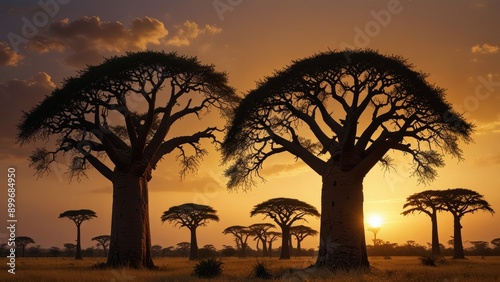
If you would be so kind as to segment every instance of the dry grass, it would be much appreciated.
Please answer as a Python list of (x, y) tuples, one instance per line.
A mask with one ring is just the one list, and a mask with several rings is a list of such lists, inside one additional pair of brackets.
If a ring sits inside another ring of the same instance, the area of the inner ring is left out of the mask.
[[(487, 257), (483, 260), (479, 257), (470, 257), (466, 260), (453, 260), (449, 259), (436, 267), (422, 266), (417, 257), (394, 257), (389, 260), (379, 257), (370, 257), (372, 267), (369, 272), (332, 273), (322, 270), (305, 269), (315, 260), (311, 258), (294, 258), (288, 261), (282, 261), (275, 259), (266, 259), (265, 265), (272, 270), (275, 275), (281, 275), (283, 281), (362, 281), (366, 282), (385, 281), (403, 281), (407, 282), (416, 281), (462, 282), (467, 281), (500, 281), (500, 257)], [(203, 280), (191, 278), (191, 273), (195, 262), (191, 262), (184, 258), (161, 258), (154, 260), (159, 270), (152, 271), (128, 269), (112, 270), (94, 270), (89, 267), (105, 260), (89, 258), (79, 261), (68, 258), (18, 258), (16, 262), (16, 275), (8, 274), (5, 264), (0, 275), (0, 281), (32, 281), (36, 282), (61, 281), (113, 281), (117, 282), (128, 281), (184, 281)], [(223, 258), (224, 270), (222, 278), (216, 281), (260, 281), (262, 280), (248, 278), (258, 259), (254, 258), (239, 259), (235, 258)]]

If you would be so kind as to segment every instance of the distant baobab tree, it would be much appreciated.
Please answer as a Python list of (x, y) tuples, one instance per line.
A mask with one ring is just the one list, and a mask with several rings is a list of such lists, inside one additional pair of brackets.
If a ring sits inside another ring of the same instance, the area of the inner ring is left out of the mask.
[[(57, 162), (59, 155), (73, 156), (68, 168), (70, 177), (80, 177), (92, 166), (107, 179), (112, 182), (113, 196), (110, 248), (107, 263), (107, 267), (155, 268), (150, 253), (151, 244), (148, 196), (148, 185), (154, 170), (166, 154), (175, 153), (180, 163), (180, 176), (196, 170), (201, 160), (207, 153), (201, 141), (206, 140), (217, 143), (223, 125), (218, 124), (219, 119), (212, 119), (210, 123), (196, 121), (200, 119), (206, 120), (209, 112), (218, 111), (217, 117), (227, 118), (230, 109), (239, 99), (227, 82), (227, 75), (216, 71), (213, 66), (201, 64), (197, 59), (180, 56), (175, 53), (144, 51), (110, 58), (97, 66), (88, 66), (76, 76), (66, 79), (61, 87), (56, 89), (35, 107), (25, 112), (18, 126), (17, 140), (23, 145), (39, 139), (56, 142), (45, 147), (35, 149), (30, 158), (30, 167), (34, 168), (40, 176), (50, 172), (52, 163)], [(182, 134), (177, 136), (172, 132), (171, 128), (182, 128)]]
[(288, 198), (275, 198), (268, 200), (254, 206), (250, 213), (251, 217), (260, 214), (264, 215), (264, 218), (269, 217), (281, 228), (282, 234), (282, 245), (280, 259), (290, 259), (290, 229), (293, 224), (298, 221), (307, 221), (305, 216), (310, 216), (319, 217), (320, 215), (315, 207), (300, 200)]
[(494, 215), (494, 211), (482, 195), (473, 190), (461, 188), (456, 188), (454, 189), (449, 189), (440, 191), (441, 198), (443, 203), (443, 210), (450, 212), (453, 216), (454, 222), (454, 233), (453, 240), (454, 244), (453, 247), (454, 250), (453, 259), (463, 259), (465, 258), (464, 254), (461, 231), (462, 227), (461, 220), (463, 216), (469, 213), (474, 213), (479, 211), (489, 212)]
[(258, 83), (257, 87), (249, 92), (235, 110), (228, 133), (223, 143), (223, 161), (233, 163), (225, 172), (229, 179), (228, 184), (230, 188), (253, 186), (265, 161), (288, 153), (308, 166), (322, 178), (320, 241), (319, 252), (315, 267), (327, 267), (332, 270), (367, 269), (369, 265), (366, 249), (363, 209), (363, 179), (378, 162), (388, 168), (392, 166), (392, 158), (387, 155), (395, 150), (413, 157), (413, 173), (421, 183), (433, 180), (437, 174), (436, 168), (444, 166), (443, 153), (462, 159), (462, 151), (459, 147), (460, 141), (470, 143), (473, 126), (445, 100), (444, 90), (427, 82), (425, 74), (416, 70), (403, 58), (396, 56), (385, 56), (371, 50), (326, 51), (295, 62)]
[(494, 239), (490, 242), (494, 247), (494, 249), (496, 249), (500, 250), (500, 238), (496, 238)]
[(214, 221), (218, 222), (219, 218), (216, 210), (209, 206), (205, 205), (191, 203), (188, 203), (177, 206), (170, 207), (169, 210), (165, 211), (161, 217), (162, 222), (168, 221), (170, 223), (174, 223), (174, 226), (187, 227), (190, 231), (191, 242), (190, 245), (190, 253), (189, 260), (196, 260), (198, 257), (198, 249), (196, 233), (197, 227), (206, 225), (210, 221)]
[(28, 244), (34, 244), (35, 242), (31, 237), (25, 236), (20, 236), (15, 238), (15, 242), (16, 246), (20, 247), (22, 252), (22, 257), (26, 256), (25, 255), (25, 249)]
[(77, 228), (76, 250), (75, 259), (82, 259), (81, 250), (81, 224), (85, 221), (90, 220), (97, 217), (96, 213), (94, 211), (86, 209), (83, 209), (79, 210), (69, 210), (64, 212), (59, 215), (59, 218), (67, 218), (73, 221), (75, 224)]
[(111, 237), (110, 235), (101, 235), (93, 238), (90, 240), (96, 241), (98, 245), (102, 246), (104, 252), (104, 256), (107, 256), (107, 248), (109, 245), (109, 244)]
[(307, 237), (310, 236), (314, 236), (318, 235), (318, 231), (311, 228), (311, 227), (303, 225), (299, 225), (295, 226), (290, 227), (290, 235), (295, 237), (296, 238), (297, 244), (296, 255), (298, 256), (302, 254), (301, 246), (301, 242)]
[(373, 233), (374, 237), (373, 242), (374, 242), (374, 246), (376, 246), (378, 241), (377, 240), (377, 235), (381, 229), (380, 227), (369, 227), (367, 230)]
[(423, 213), (429, 216), (431, 220), (432, 228), (432, 241), (431, 246), (432, 254), (436, 256), (440, 256), (440, 246), (438, 234), (438, 228), (437, 215), (438, 211), (442, 210), (443, 202), (440, 195), (441, 191), (430, 190), (426, 190), (412, 195), (406, 198), (406, 202), (403, 207), (404, 210), (401, 214), (405, 216), (410, 214), (419, 213)]
[(279, 236), (280, 238), (282, 234), (281, 232), (273, 231), (268, 231), (267, 233), (268, 251), (270, 258), (272, 255), (273, 250), (272, 245), (272, 243), (277, 240), (278, 240)]
[(263, 251), (262, 255), (265, 256), (269, 255), (268, 254), (267, 243), (267, 234), (268, 230), (272, 228), (276, 228), (277, 227), (273, 224), (269, 223), (256, 223), (258, 224), (253, 224), (249, 226), (250, 231), (253, 236), (255, 236), (255, 239), (260, 241), (262, 244)]
[(76, 245), (72, 243), (66, 243), (65, 242), (64, 247), (66, 250), (68, 256), (72, 256), (74, 248), (75, 249), (76, 249)]
[(231, 226), (226, 228), (222, 233), (226, 235), (227, 234), (232, 234), (235, 238), (240, 254), (241, 257), (246, 257), (246, 249), (248, 245), (247, 244), (248, 239), (252, 234), (249, 228), (244, 226), (234, 225), (236, 226)]

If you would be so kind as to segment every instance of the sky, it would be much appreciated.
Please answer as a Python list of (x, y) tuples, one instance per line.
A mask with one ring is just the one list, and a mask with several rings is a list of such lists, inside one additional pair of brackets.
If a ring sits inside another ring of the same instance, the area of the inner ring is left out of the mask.
[[(112, 195), (110, 182), (93, 170), (88, 172), (88, 178), (70, 180), (66, 172), (69, 159), (62, 157), (57, 165), (52, 165), (52, 173), (39, 178), (29, 166), (28, 157), (35, 146), (44, 146), (44, 140), (22, 146), (16, 142), (16, 126), (24, 111), (31, 109), (68, 77), (74, 76), (87, 65), (99, 64), (105, 58), (131, 51), (155, 50), (174, 51), (182, 55), (197, 56), (202, 63), (215, 65), (216, 70), (227, 72), (230, 83), (241, 96), (256, 86), (256, 82), (299, 59), (324, 51), (351, 48), (372, 48), (383, 54), (400, 55), (429, 76), (427, 81), (446, 89), (447, 99), (455, 109), (476, 125), (473, 144), (461, 144), (465, 160), (461, 161), (447, 157), (445, 167), (439, 169), (437, 179), (428, 185), (419, 184), (411, 174), (410, 158), (395, 154), (396, 169), (387, 173), (376, 165), (364, 180), (365, 218), (378, 214), (383, 221), (377, 238), (401, 244), (411, 239), (424, 246), (431, 241), (430, 219), (425, 214), (405, 216), (400, 215), (406, 196), (429, 189), (468, 188), (481, 193), (495, 210), (500, 210), (500, 145), (500, 39), (498, 32), (500, 25), (500, 2), (483, 0), (435, 1), (388, 0), (344, 1), (184, 0), (105, 1), (45, 0), (0, 0), (0, 159), (1, 181), (5, 183), (8, 167), (16, 168), (16, 236), (31, 236), (44, 249), (54, 246), (62, 248), (64, 243), (75, 243), (76, 227), (70, 220), (57, 218), (65, 210), (90, 209), (96, 212), (98, 218), (82, 223), (82, 248), (96, 245), (89, 238), (110, 233)], [(233, 237), (221, 234), (225, 227), (271, 221), (260, 216), (250, 217), (250, 211), (254, 205), (274, 197), (297, 198), (320, 208), (321, 178), (310, 169), (292, 158), (275, 159), (264, 165), (262, 172), (266, 179), (248, 191), (227, 191), (219, 153), (210, 148), (210, 154), (204, 159), (198, 172), (180, 180), (179, 167), (172, 156), (167, 156), (154, 172), (150, 184), (150, 212), (152, 243), (167, 247), (189, 239), (189, 231), (160, 221), (160, 215), (170, 207), (190, 202), (209, 205), (217, 210), (221, 220), (198, 229), (198, 245), (213, 244), (216, 248), (234, 244)], [(467, 215), (462, 219), (464, 241), (489, 241), (500, 236), (500, 216), (482, 212)], [(450, 214), (438, 214), (440, 240), (444, 245), (453, 233), (453, 221)], [(318, 248), (318, 237), (311, 237), (301, 243), (304, 248)], [(0, 196), (0, 207), (7, 206), (7, 189), (4, 183)], [(319, 231), (319, 219), (308, 217), (308, 225)], [(0, 223), (7, 226), (7, 208), (1, 208)], [(8, 233), (2, 228), (0, 241), (5, 243)], [(371, 243), (372, 234), (367, 232), (367, 242)]]

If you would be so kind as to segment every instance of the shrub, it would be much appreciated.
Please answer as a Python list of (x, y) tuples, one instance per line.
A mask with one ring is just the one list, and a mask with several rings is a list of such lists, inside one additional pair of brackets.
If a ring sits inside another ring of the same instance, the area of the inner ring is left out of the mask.
[(257, 263), (254, 267), (250, 275), (252, 278), (267, 279), (272, 279), (273, 277), (271, 270), (268, 268), (266, 266), (264, 261), (257, 261)]
[(437, 256), (431, 255), (424, 255), (426, 256), (421, 256), (419, 259), (423, 265), (432, 266), (436, 266), (436, 262), (437, 262), (439, 258)]
[(222, 273), (223, 269), (222, 267), (223, 263), (221, 259), (209, 258), (210, 259), (206, 259), (198, 261), (194, 268), (192, 276), (196, 277), (201, 278), (214, 278), (219, 277)]

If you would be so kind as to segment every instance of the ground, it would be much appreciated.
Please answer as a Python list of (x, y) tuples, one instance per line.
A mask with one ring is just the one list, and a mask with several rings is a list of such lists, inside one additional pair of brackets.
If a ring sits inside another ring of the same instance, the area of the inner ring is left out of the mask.
[[(475, 281), (500, 281), (500, 257), (470, 257), (466, 260), (454, 260), (447, 258), (445, 262), (435, 267), (422, 265), (417, 257), (394, 257), (387, 259), (380, 257), (370, 257), (371, 271), (364, 273), (353, 272), (332, 274), (325, 271), (317, 271), (305, 268), (314, 262), (316, 258), (308, 257), (301, 257), (285, 261), (274, 258), (265, 259), (265, 264), (276, 274), (281, 274), (284, 281), (362, 281), (369, 282), (382, 281), (386, 282), (391, 281), (419, 282), (423, 281), (456, 282)], [(85, 258), (81, 261), (68, 258), (16, 258), (16, 275), (9, 274), (4, 264), (0, 277), (0, 281), (34, 281), (38, 282), (67, 281), (110, 281), (120, 282), (125, 281), (189, 281), (198, 280), (191, 277), (192, 269), (196, 262), (190, 261), (186, 258), (156, 258), (155, 263), (160, 269), (152, 271), (124, 269), (116, 270), (93, 270), (89, 267), (100, 262), (104, 262), (105, 258)], [(264, 281), (266, 280), (251, 279), (250, 274), (254, 265), (263, 259), (257, 258), (223, 258), (224, 266), (223, 276), (216, 281)]]

